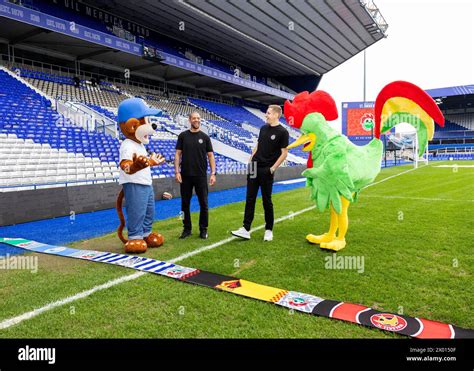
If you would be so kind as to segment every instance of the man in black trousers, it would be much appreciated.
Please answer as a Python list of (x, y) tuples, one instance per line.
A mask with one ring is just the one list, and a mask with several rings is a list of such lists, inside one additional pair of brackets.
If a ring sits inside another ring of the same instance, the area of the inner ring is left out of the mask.
[(267, 110), (266, 115), (266, 124), (261, 127), (258, 139), (257, 145), (253, 151), (249, 164), (249, 173), (247, 176), (247, 187), (245, 211), (243, 225), (240, 229), (230, 232), (235, 236), (245, 239), (250, 239), (250, 232), (251, 226), (254, 216), (256, 200), (259, 188), (261, 189), (262, 198), (265, 216), (265, 228), (264, 241), (273, 241), (273, 236), (274, 212), (271, 198), (275, 171), (287, 157), (289, 140), (289, 133), (279, 122), (282, 112), (281, 107), (277, 105), (270, 105)]
[(211, 141), (208, 135), (200, 130), (200, 125), (201, 118), (198, 112), (191, 112), (188, 118), (191, 126), (189, 130), (182, 132), (178, 137), (174, 164), (176, 181), (180, 183), (181, 201), (183, 217), (183, 231), (180, 237), (182, 239), (189, 237), (192, 233), (192, 227), (190, 211), (190, 204), (194, 187), (200, 206), (200, 215), (199, 220), (200, 234), (200, 238), (204, 239), (208, 239), (208, 190), (207, 175), (208, 159), (211, 169), (211, 173), (209, 185), (213, 186), (216, 181), (216, 173), (215, 160)]

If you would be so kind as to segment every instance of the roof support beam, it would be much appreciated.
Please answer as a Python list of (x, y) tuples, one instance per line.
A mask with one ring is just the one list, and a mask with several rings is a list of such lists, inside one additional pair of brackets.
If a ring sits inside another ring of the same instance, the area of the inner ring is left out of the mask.
[(20, 35), (10, 40), (10, 45), (14, 45), (27, 39), (41, 34), (43, 33), (47, 34), (52, 32), (52, 31), (40, 28), (36, 28), (32, 30), (31, 30)]
[(77, 60), (79, 61), (85, 59), (111, 52), (117, 52), (119, 51), (108, 49), (106, 49), (102, 48), (95, 51), (77, 56)]
[(179, 81), (180, 80), (189, 78), (194, 77), (198, 77), (202, 75), (197, 75), (196, 73), (192, 72), (189, 73), (186, 73), (179, 75), (174, 76), (168, 79), (167, 78), (167, 82)]
[(133, 67), (129, 70), (133, 71), (137, 71), (146, 69), (157, 66), (157, 64), (153, 62), (154, 63), (148, 63), (134, 67)]

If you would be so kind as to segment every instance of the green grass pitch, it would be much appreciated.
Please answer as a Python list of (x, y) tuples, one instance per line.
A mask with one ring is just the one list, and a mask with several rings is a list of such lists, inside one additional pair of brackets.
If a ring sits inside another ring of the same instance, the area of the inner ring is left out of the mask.
[[(234, 276), (270, 286), (307, 293), (325, 298), (361, 304), (380, 310), (405, 314), (455, 324), (462, 327), (474, 328), (472, 309), (474, 305), (474, 250), (474, 167), (436, 167), (450, 162), (435, 162), (370, 187), (362, 192), (358, 201), (349, 208), (350, 223), (346, 248), (337, 255), (364, 257), (363, 274), (354, 269), (325, 269), (326, 258), (332, 254), (306, 243), (305, 234), (326, 232), (329, 221), (329, 212), (309, 211), (274, 225), (274, 242), (263, 243), (263, 229), (253, 233), (251, 241), (233, 241), (178, 262), (182, 265)], [(151, 274), (146, 274), (137, 279), (120, 284), (44, 313), (0, 331), (1, 338), (113, 338), (394, 338), (398, 335), (335, 320), (293, 312), (271, 304), (188, 284)], [(0, 269), (0, 322), (136, 271), (115, 266), (38, 254), (38, 272)], [(241, 226), (244, 204), (240, 202), (210, 210), (209, 240), (201, 241), (196, 234), (184, 241), (177, 239), (182, 227), (179, 219), (170, 219), (155, 223), (154, 228), (166, 237), (165, 247), (148, 251), (147, 256), (163, 260), (168, 260), (203, 246), (212, 244), (230, 236), (229, 231)], [(276, 217), (281, 217), (313, 205), (309, 199), (309, 191), (305, 187), (273, 195)], [(122, 245), (114, 233), (103, 237), (75, 243), (71, 247), (118, 252), (122, 252)], [(376, 181), (406, 171), (409, 166), (383, 169)], [(263, 210), (258, 199), (254, 226), (263, 224)], [(474, 165), (465, 160), (458, 165)]]

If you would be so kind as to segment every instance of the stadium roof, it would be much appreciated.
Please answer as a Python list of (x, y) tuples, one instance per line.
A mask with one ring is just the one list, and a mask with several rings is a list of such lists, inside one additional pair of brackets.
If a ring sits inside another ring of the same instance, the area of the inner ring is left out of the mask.
[[(126, 18), (133, 15), (133, 20), (168, 36), (195, 46), (270, 76), (315, 75), (322, 75), (384, 37), (382, 30), (365, 6), (358, 0), (327, 1), (297, 0), (175, 0), (162, 1), (146, 0), (138, 2), (131, 2), (127, 0), (85, 0), (86, 3)], [(185, 21), (185, 31), (181, 31), (178, 26), (181, 21)]]
[[(161, 34), (194, 46), (270, 77), (275, 78), (295, 91), (315, 89), (322, 75), (384, 37), (387, 25), (372, 2), (362, 4), (359, 0), (323, 1), (297, 0), (176, 0), (131, 2), (127, 0), (85, 0), (84, 3), (145, 26)], [(237, 85), (174, 66), (147, 60), (140, 57), (42, 28), (2, 17), (0, 24), (0, 41), (17, 48), (98, 67), (118, 71), (128, 68), (134, 75), (208, 92), (266, 103), (282, 103), (284, 99), (271, 94)], [(179, 31), (178, 25), (180, 21), (185, 21), (185, 31)]]

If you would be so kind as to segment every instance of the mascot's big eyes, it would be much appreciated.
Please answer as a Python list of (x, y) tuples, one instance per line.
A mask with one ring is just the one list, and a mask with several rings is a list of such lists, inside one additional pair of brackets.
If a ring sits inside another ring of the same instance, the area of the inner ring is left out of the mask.
[(147, 116), (144, 118), (145, 124), (150, 124), (154, 131), (155, 130), (158, 128), (158, 121), (159, 123), (158, 117), (152, 116)]

